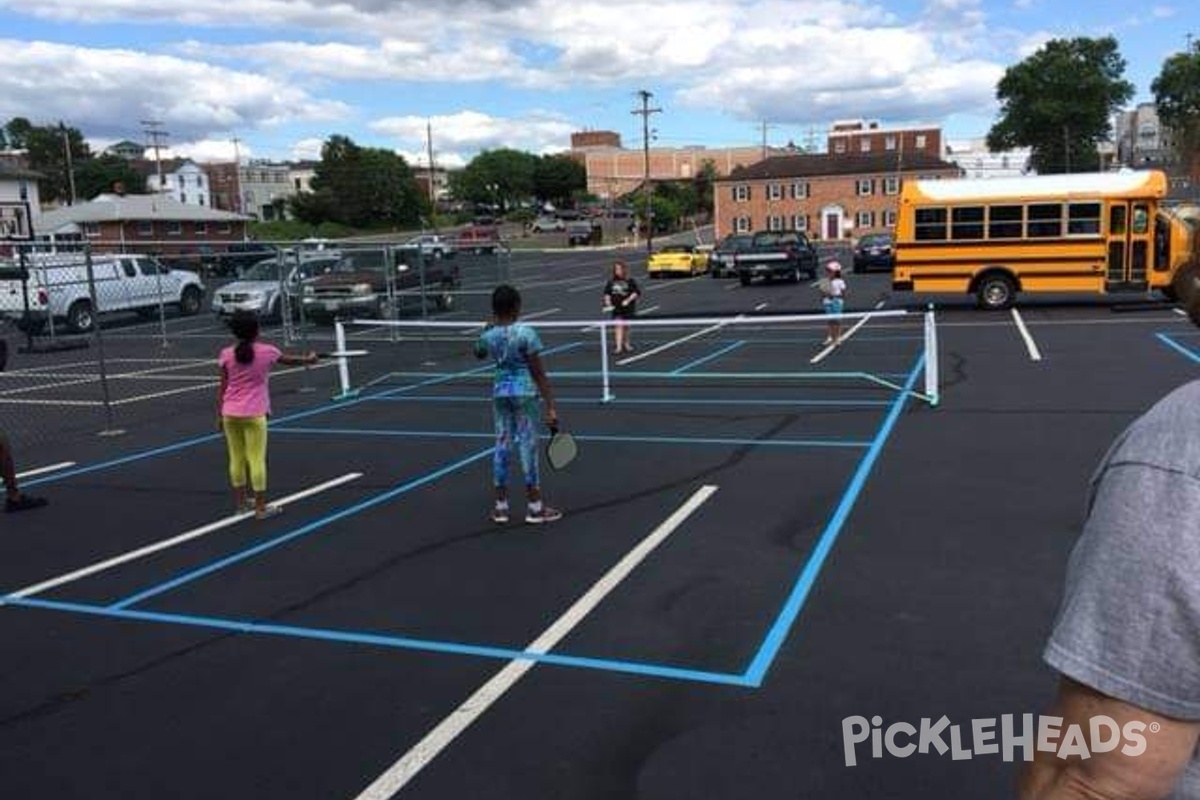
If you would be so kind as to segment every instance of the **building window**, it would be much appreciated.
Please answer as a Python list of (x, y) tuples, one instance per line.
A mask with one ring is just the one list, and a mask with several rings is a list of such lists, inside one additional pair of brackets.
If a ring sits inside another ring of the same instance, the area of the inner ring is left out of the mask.
[(792, 229), (799, 232), (803, 232), (808, 230), (808, 216), (801, 214), (792, 215)]
[(900, 187), (900, 179), (897, 177), (887, 177), (884, 182), (885, 195), (895, 195), (899, 193)]
[(922, 134), (918, 134), (915, 138), (915, 147), (918, 149), (924, 149), (927, 144), (927, 139), (926, 135)]
[(201, 194), (198, 199), (199, 205), (203, 206), (207, 205), (205, 195)]
[(868, 138), (863, 138), (860, 142), (860, 148), (862, 153), (867, 153), (871, 152), (872, 146), (871, 140)]
[(181, 193), (180, 196), (180, 200), (181, 204), (187, 204), (187, 197), (186, 193)]
[(748, 202), (751, 198), (751, 191), (749, 186), (745, 185), (738, 185), (733, 188), (733, 198), (735, 202)]
[(137, 234), (140, 236), (152, 236), (154, 232), (154, 225), (152, 221), (146, 220), (141, 220), (137, 222)]
[(842, 154), (846, 152), (846, 142), (843, 140), (839, 140), (835, 142), (835, 153)]
[(791, 199), (795, 200), (806, 199), (809, 195), (809, 183), (802, 181), (796, 181), (791, 184)]
[(220, 223), (218, 227), (218, 233), (223, 234), (232, 234), (232, 226), (230, 222), (226, 221)]
[(897, 140), (895, 136), (887, 136), (885, 139), (885, 149), (888, 151), (895, 151), (897, 147)]
[(860, 179), (856, 181), (856, 194), (859, 196), (868, 196), (873, 194), (873, 181), (870, 179)]
[(98, 237), (100, 234), (100, 225), (96, 222), (84, 222), (82, 225), (82, 233), (87, 237)]
[(768, 216), (768, 230), (773, 231), (784, 231), (784, 217), (777, 215)]
[(860, 228), (873, 228), (875, 224), (875, 212), (861, 211), (856, 213), (856, 226)]
[(167, 223), (167, 234), (173, 236), (178, 236), (182, 234), (182, 223), (179, 221), (171, 221)]
[(782, 200), (784, 195), (783, 189), (783, 185), (778, 183), (768, 184), (768, 200)]
[(23, 202), (28, 202), (29, 198), (28, 184), (25, 180), (21, 180), (18, 185), (19, 187), (19, 200)]
[(897, 220), (897, 212), (893, 210), (887, 210), (883, 212), (883, 219), (885, 227), (893, 228), (896, 226)]
[(202, 221), (198, 221), (194, 223), (194, 233), (197, 235), (207, 235), (208, 229), (207, 222)]
[(740, 233), (738, 234), (749, 233), (751, 230), (751, 222), (749, 216), (739, 216), (734, 219), (734, 233)]

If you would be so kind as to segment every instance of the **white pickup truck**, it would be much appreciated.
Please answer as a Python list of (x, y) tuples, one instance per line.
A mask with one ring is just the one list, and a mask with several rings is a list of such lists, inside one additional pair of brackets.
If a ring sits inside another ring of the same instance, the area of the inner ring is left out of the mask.
[(11, 262), (0, 266), (0, 315), (16, 320), (19, 326), (39, 332), (52, 317), (56, 324), (63, 322), (74, 333), (90, 332), (96, 323), (96, 314), (133, 311), (145, 315), (152, 314), (161, 304), (177, 306), (181, 315), (190, 316), (200, 312), (205, 288), (196, 272), (170, 269), (151, 257), (139, 255), (97, 255), (91, 260), (98, 308), (94, 308), (85, 263), (77, 256), (38, 255), (26, 267), (28, 277), (25, 282), (28, 306), (22, 292), (21, 268)]

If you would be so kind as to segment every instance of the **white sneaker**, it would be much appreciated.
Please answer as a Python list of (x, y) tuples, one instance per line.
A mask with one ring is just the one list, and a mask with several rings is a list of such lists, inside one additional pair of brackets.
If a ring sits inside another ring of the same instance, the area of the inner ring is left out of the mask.
[(822, 343), (825, 347), (834, 343), (834, 339), (832, 337), (828, 337)]
[(527, 524), (541, 524), (553, 522), (562, 518), (562, 512), (549, 506), (543, 505), (540, 513), (535, 513), (531, 511), (527, 512), (525, 520)]

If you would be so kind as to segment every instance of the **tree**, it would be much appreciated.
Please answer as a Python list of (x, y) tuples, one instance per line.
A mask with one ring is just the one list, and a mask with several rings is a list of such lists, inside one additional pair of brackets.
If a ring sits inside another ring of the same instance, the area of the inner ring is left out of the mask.
[(384, 224), (406, 226), (416, 224), (427, 211), (427, 201), (405, 160), (392, 151), (380, 148), (362, 148), (345, 135), (333, 135), (323, 144), (321, 160), (315, 168), (311, 185), (313, 192), (296, 198), (292, 204), (293, 213), (297, 218), (314, 225), (330, 221), (361, 228)]
[(1159, 118), (1163, 125), (1170, 129), (1177, 154), (1184, 165), (1190, 168), (1200, 166), (1200, 122), (1200, 42), (1193, 45), (1190, 52), (1175, 54), (1166, 60), (1159, 75), (1153, 82), (1151, 88), (1154, 94)]
[(566, 155), (548, 155), (537, 161), (534, 172), (534, 193), (539, 201), (551, 203), (559, 208), (570, 205), (574, 196), (580, 192), (587, 191), (587, 175), (585, 166), (576, 159)]
[(46, 176), (39, 183), (40, 194), (43, 201), (52, 202), (70, 199), (70, 178), (67, 167), (66, 151), (69, 146), (73, 166), (91, 157), (90, 151), (79, 130), (62, 124), (42, 126), (33, 125), (27, 118), (17, 117), (10, 120), (5, 126), (5, 138), (10, 147), (26, 150), (29, 168)]
[(91, 199), (102, 193), (113, 192), (116, 184), (121, 184), (125, 192), (132, 194), (141, 194), (146, 192), (146, 178), (131, 167), (128, 161), (118, 156), (110, 155), (102, 155), (94, 158), (83, 159), (75, 164), (75, 177), (77, 196), (81, 199)]
[(1008, 69), (998, 85), (997, 97), (1001, 102), (1001, 117), (988, 133), (987, 144), (992, 151), (1030, 146), (1032, 167), (1040, 173), (1057, 173), (1096, 170), (1099, 166), (1098, 143), (1108, 138), (1111, 131), (1110, 119), (1113, 113), (1133, 96), (1134, 86), (1123, 78), (1126, 63), (1119, 53), (1116, 40), (1110, 36), (1098, 39), (1082, 38), (1050, 41), (1034, 54)]
[(535, 177), (539, 161), (538, 157), (530, 153), (509, 149), (499, 149), (480, 153), (464, 169), (451, 175), (450, 188), (456, 199), (473, 204), (495, 207), (504, 212), (535, 196)]
[(714, 188), (718, 176), (715, 162), (711, 159), (705, 159), (702, 163), (700, 169), (692, 180), (697, 199), (697, 207), (696, 211), (711, 216), (714, 210)]

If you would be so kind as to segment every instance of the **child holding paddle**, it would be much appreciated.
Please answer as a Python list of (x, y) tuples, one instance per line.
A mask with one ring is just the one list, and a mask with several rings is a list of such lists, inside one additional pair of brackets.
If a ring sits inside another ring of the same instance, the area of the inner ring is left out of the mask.
[(513, 286), (501, 285), (492, 294), (493, 322), (487, 326), (475, 344), (474, 353), (480, 359), (490, 358), (495, 365), (492, 395), (496, 440), (493, 459), (494, 504), (490, 518), (499, 525), (509, 522), (509, 506), (507, 488), (511, 449), (517, 449), (525, 481), (527, 501), (526, 524), (541, 524), (556, 521), (562, 517), (562, 512), (543, 503), (539, 477), (538, 427), (539, 421), (538, 396), (545, 402), (546, 423), (552, 428), (557, 425), (557, 413), (553, 393), (540, 356), (543, 346), (539, 336), (531, 326), (517, 322), (521, 306), (521, 295)]
[(247, 482), (253, 494), (253, 508), (256, 518), (263, 519), (279, 514), (282, 508), (266, 503), (267, 475), (267, 418), (271, 411), (268, 381), (271, 368), (276, 363), (287, 365), (311, 365), (318, 361), (318, 354), (286, 355), (273, 345), (258, 341), (259, 325), (257, 317), (250, 312), (236, 312), (229, 323), (238, 343), (222, 349), (219, 356), (220, 382), (217, 397), (218, 426), (225, 434), (229, 463), (229, 471), (236, 511), (248, 511)]

